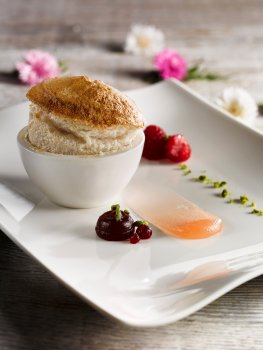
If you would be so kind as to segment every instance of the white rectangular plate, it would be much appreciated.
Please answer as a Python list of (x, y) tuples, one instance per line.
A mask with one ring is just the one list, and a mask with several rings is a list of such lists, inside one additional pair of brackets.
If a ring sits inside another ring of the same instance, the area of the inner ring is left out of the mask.
[[(202, 208), (222, 218), (225, 226), (224, 232), (212, 238), (201, 240), (182, 240), (166, 236), (156, 229), (151, 240), (132, 245), (127, 242), (106, 242), (96, 237), (94, 229), (98, 216), (108, 208), (98, 208), (83, 210), (67, 209), (53, 205), (37, 190), (27, 177), (19, 157), (16, 142), (17, 133), (28, 121), (28, 105), (25, 103), (0, 111), (0, 227), (11, 239), (47, 268), (60, 280), (82, 298), (98, 309), (130, 326), (145, 327), (164, 325), (180, 319), (201, 308), (238, 285), (260, 274), (263, 270), (263, 218), (248, 213), (252, 210), (237, 204), (227, 204), (225, 200), (216, 196), (217, 191), (189, 180), (174, 164), (143, 161), (130, 185), (145, 178), (156, 186), (170, 185), (181, 195), (194, 202)], [(204, 168), (211, 177), (226, 180), (234, 197), (245, 193), (263, 208), (263, 188), (262, 184), (263, 164), (262, 160), (263, 136), (253, 130), (246, 127), (217, 109), (195, 94), (182, 84), (172, 81), (166, 81), (140, 90), (132, 91), (128, 93), (137, 103), (145, 115), (147, 122), (162, 126), (168, 133), (183, 133), (189, 140), (194, 152), (189, 163), (194, 175), (199, 175)]]

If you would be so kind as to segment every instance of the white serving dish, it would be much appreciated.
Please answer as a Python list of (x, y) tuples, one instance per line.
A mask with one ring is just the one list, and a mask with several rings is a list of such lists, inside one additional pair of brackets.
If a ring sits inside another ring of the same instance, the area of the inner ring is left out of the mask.
[(30, 179), (52, 202), (66, 207), (75, 208), (89, 208), (109, 204), (115, 201), (115, 199), (127, 185), (137, 169), (141, 158), (144, 141), (144, 134), (142, 130), (138, 135), (133, 147), (125, 151), (103, 156), (89, 156), (61, 155), (38, 151), (31, 145), (27, 138), (27, 126), (19, 132), (17, 139), (22, 161)]
[[(212, 190), (188, 180), (174, 164), (142, 161), (126, 192), (142, 179), (151, 182), (154, 187), (171, 186), (180, 194), (223, 219), (226, 228), (222, 234), (205, 240), (182, 240), (166, 236), (156, 229), (151, 240), (132, 245), (127, 242), (106, 242), (96, 237), (94, 227), (98, 217), (107, 207), (79, 210), (62, 208), (53, 204), (45, 198), (27, 177), (18, 153), (16, 138), (18, 131), (27, 123), (28, 107), (26, 103), (0, 111), (0, 204), (0, 227), (14, 242), (36, 259), (68, 287), (91, 305), (120, 321), (131, 326), (142, 327), (160, 326), (181, 319), (201, 308), (242, 283), (263, 273), (263, 218), (249, 214), (250, 209), (237, 204), (229, 205)], [(194, 93), (184, 85), (173, 81), (167, 81), (149, 87), (127, 93), (136, 101), (150, 123), (160, 124), (168, 133), (179, 132), (185, 134), (191, 143), (193, 154), (189, 164), (195, 174), (205, 168), (210, 177), (227, 180), (233, 194), (248, 194), (262, 209), (263, 205), (263, 188), (262, 184), (263, 164), (262, 160), (263, 136), (226, 115)]]

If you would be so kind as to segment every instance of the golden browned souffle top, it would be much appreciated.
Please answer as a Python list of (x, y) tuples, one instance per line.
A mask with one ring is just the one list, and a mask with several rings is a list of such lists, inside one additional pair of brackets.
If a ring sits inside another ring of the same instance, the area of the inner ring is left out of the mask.
[(104, 129), (109, 127), (122, 126), (133, 128), (142, 128), (144, 124), (143, 118), (141, 113), (133, 101), (116, 89), (99, 80), (93, 80), (86, 76), (67, 76), (69, 77), (51, 78), (31, 88), (27, 93), (27, 98), (32, 102), (50, 113), (93, 127)]

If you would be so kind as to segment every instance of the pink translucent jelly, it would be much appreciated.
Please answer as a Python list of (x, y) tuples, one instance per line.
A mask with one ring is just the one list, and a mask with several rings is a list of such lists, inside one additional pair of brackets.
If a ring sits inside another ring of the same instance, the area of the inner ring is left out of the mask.
[(147, 184), (139, 185), (137, 182), (136, 186), (133, 186), (128, 189), (125, 194), (125, 201), (130, 208), (132, 209), (145, 220), (150, 222), (167, 234), (186, 239), (196, 239), (207, 238), (220, 232), (224, 226), (221, 219), (203, 210), (195, 204), (184, 198), (168, 187), (156, 187)]

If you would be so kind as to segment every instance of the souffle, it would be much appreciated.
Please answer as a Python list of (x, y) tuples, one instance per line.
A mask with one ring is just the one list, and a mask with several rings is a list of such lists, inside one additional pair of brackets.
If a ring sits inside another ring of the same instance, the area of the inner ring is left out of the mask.
[(31, 88), (27, 94), (27, 98), (31, 101), (29, 122), (28, 129), (28, 139), (32, 145), (41, 151), (67, 155), (106, 155), (126, 150), (132, 147), (136, 140), (140, 131), (144, 126), (143, 116), (132, 100), (114, 88), (98, 80), (93, 80), (85, 76), (70, 76), (72, 77), (51, 78)]

